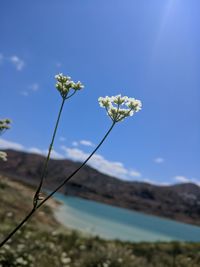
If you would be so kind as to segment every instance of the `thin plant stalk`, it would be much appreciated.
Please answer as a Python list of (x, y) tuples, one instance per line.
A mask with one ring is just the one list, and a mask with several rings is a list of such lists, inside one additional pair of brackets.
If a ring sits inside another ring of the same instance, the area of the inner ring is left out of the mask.
[(50, 198), (61, 188), (78, 172), (89, 160), (95, 153), (103, 143), (113, 128), (116, 122), (113, 122), (111, 126), (101, 141), (93, 151), (83, 163), (69, 176), (53, 191), (45, 198), (40, 202), (36, 208), (37, 210), (40, 207)]
[(97, 146), (84, 162), (70, 175), (53, 191), (36, 206), (33, 206), (32, 210), (26, 216), (8, 235), (0, 244), (0, 248), (1, 247), (17, 232), (32, 216), (36, 211), (38, 209), (49, 199), (63, 186), (82, 168), (89, 160), (93, 155), (99, 148), (103, 143), (113, 128), (116, 123), (114, 120), (111, 126), (100, 142)]
[(57, 119), (53, 133), (52, 139), (50, 144), (47, 156), (45, 161), (44, 166), (40, 180), (40, 182), (33, 199), (33, 206), (36, 207), (38, 203), (39, 197), (40, 192), (46, 175), (49, 161), (50, 159), (51, 151), (52, 151), (55, 138), (58, 127), (59, 122), (66, 98), (63, 98), (62, 101), (58, 115)]
[(73, 96), (76, 92), (76, 90), (74, 90), (74, 92), (68, 96), (69, 95), (62, 97), (62, 102), (59, 111), (57, 119), (53, 133), (52, 139), (50, 144), (47, 156), (45, 161), (44, 166), (41, 177), (40, 182), (34, 196), (33, 201), (33, 207), (36, 207), (38, 204), (39, 196), (45, 177), (47, 172), (49, 160), (50, 160), (50, 156), (52, 151), (55, 138), (59, 123), (62, 111), (64, 106), (65, 100), (66, 100)]

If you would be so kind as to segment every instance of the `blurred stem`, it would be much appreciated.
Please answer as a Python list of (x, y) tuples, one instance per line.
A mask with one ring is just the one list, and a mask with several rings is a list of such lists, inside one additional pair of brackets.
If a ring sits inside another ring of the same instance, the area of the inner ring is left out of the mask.
[(106, 133), (103, 138), (97, 146), (84, 162), (69, 176), (51, 193), (39, 204), (38, 205), (33, 207), (33, 208), (26, 217), (22, 220), (20, 224), (18, 224), (14, 230), (0, 243), (0, 247), (2, 247), (17, 231), (23, 226), (25, 222), (29, 220), (29, 219), (35, 212), (38, 209), (49, 199), (63, 186), (82, 168), (89, 160), (93, 155), (99, 148), (103, 143), (113, 128), (116, 123), (114, 120), (111, 126)]
[(40, 182), (33, 199), (33, 207), (36, 207), (38, 203), (39, 197), (40, 192), (46, 175), (49, 161), (50, 159), (51, 152), (53, 148), (53, 145), (55, 138), (58, 127), (59, 122), (66, 98), (63, 97), (62, 101), (58, 115), (56, 123), (53, 134), (51, 142), (49, 147), (48, 154), (45, 161), (44, 166), (40, 180)]

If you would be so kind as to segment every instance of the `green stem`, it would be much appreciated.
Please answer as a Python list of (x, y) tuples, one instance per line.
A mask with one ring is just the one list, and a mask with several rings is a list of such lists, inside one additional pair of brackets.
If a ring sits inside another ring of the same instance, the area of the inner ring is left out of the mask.
[(98, 149), (103, 143), (113, 128), (116, 123), (116, 121), (114, 121), (109, 129), (95, 149), (93, 151), (83, 163), (69, 176), (51, 193), (38, 205), (33, 207), (33, 208), (29, 213), (13, 230), (0, 244), (0, 248), (24, 225), (24, 223), (30, 219), (37, 209), (38, 209), (50, 198), (65, 184), (84, 166)]
[(65, 97), (65, 100), (68, 99), (74, 95), (77, 91), (78, 90), (74, 90), (74, 92), (70, 95)]
[(36, 207), (38, 203), (38, 199), (39, 195), (41, 189), (47, 172), (48, 164), (50, 159), (50, 155), (53, 147), (53, 145), (57, 130), (61, 115), (65, 101), (65, 98), (63, 98), (62, 101), (58, 115), (56, 123), (53, 134), (51, 142), (49, 147), (48, 154), (45, 161), (44, 166), (41, 177), (40, 182), (33, 199), (33, 206)]

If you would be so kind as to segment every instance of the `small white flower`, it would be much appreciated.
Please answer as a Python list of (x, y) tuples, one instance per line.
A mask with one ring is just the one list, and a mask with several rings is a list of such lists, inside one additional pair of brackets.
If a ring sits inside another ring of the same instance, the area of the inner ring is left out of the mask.
[(77, 83), (73, 83), (75, 84), (71, 87), (75, 90), (79, 90), (84, 88), (84, 86), (79, 80)]
[(126, 96), (122, 97), (120, 93), (119, 95), (118, 95), (114, 97), (111, 98), (114, 100), (112, 100), (115, 104), (120, 105), (124, 104), (125, 102), (126, 100), (127, 102), (127, 97)]
[(137, 111), (141, 110), (142, 106), (142, 104), (140, 100), (137, 100), (133, 98), (129, 98), (126, 105), (128, 105), (126, 106), (132, 109), (136, 112), (139, 112)]
[(116, 107), (112, 107), (108, 110), (108, 114), (113, 120), (117, 119), (118, 112), (119, 112), (117, 108)]
[(100, 106), (103, 107), (107, 108), (111, 107), (111, 98), (107, 96), (106, 97), (102, 98), (104, 97), (99, 97), (98, 101), (99, 101)]
[(29, 263), (21, 257), (20, 257), (16, 259), (16, 263), (20, 264), (21, 265), (26, 265)]
[(61, 257), (61, 261), (63, 264), (67, 264), (71, 262), (71, 258), (67, 257)]
[(55, 74), (55, 79), (57, 79), (58, 80), (60, 76), (64, 76), (62, 75), (64, 74), (60, 73), (56, 75)]
[(118, 258), (117, 262), (118, 261), (120, 263), (124, 262), (123, 261), (123, 259), (122, 258)]

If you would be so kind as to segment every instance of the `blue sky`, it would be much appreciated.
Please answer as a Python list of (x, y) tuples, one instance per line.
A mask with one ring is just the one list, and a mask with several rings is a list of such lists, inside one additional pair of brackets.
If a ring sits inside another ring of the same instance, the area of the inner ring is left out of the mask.
[(41, 153), (45, 153), (49, 144), (61, 99), (54, 86), (54, 75), (60, 72), (71, 76), (74, 81), (80, 80), (86, 87), (68, 101), (65, 106), (54, 147), (54, 156), (61, 156), (82, 161), (103, 136), (111, 123), (104, 110), (99, 107), (97, 100), (99, 96), (122, 94), (139, 99), (143, 102), (143, 110), (127, 120), (116, 125), (106, 142), (90, 162), (91, 166), (124, 179), (146, 181), (161, 184), (189, 181), (200, 182), (200, 140), (200, 124), (199, 120), (200, 104), (200, 39), (199, 30), (200, 20), (199, 16), (200, 4), (198, 0), (189, 1), (185, 0), (109, 0), (84, 0), (49, 0), (21, 1), (2, 0), (0, 12), (0, 100), (0, 118), (8, 117), (12, 119), (12, 129), (0, 138), (0, 148), (8, 147)]

